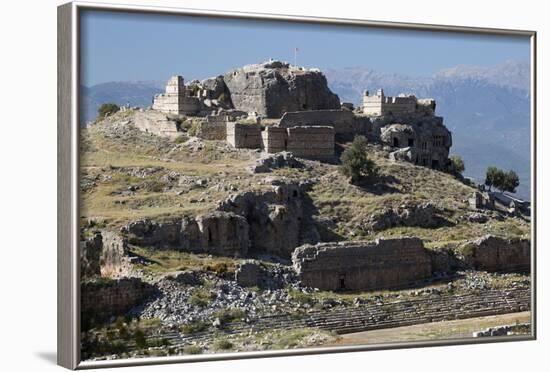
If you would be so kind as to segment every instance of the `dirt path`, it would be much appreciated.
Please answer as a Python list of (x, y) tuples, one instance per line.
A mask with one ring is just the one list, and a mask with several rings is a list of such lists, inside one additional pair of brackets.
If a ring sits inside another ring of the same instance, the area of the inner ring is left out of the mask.
[(416, 341), (463, 338), (472, 337), (472, 333), (489, 327), (513, 324), (517, 322), (526, 323), (530, 322), (530, 311), (522, 312), (458, 320), (434, 322), (409, 326), (352, 333), (342, 335), (338, 340), (323, 346), (343, 346), (373, 344), (389, 342)]

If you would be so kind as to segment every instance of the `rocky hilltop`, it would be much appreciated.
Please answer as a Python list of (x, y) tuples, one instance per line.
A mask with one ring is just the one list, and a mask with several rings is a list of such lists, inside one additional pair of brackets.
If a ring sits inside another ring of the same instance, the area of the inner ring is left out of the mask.
[[(88, 298), (83, 309), (83, 353), (84, 359), (201, 353), (235, 349), (255, 350), (324, 345), (338, 337), (333, 334), (466, 317), (529, 311), (530, 211), (503, 205), (447, 168), (448, 152), (453, 141), (441, 118), (434, 115), (435, 100), (421, 100), (412, 95), (392, 97), (365, 92), (365, 107), (355, 111), (342, 105), (330, 91), (312, 87), (327, 87), (323, 74), (275, 62), (238, 69), (231, 75), (185, 85), (182, 77), (171, 78), (165, 93), (155, 97), (159, 110), (127, 109), (105, 116), (81, 131), (81, 253), (82, 291)], [(367, 137), (364, 150), (378, 171), (367, 182), (352, 183), (340, 170), (340, 156), (358, 134)], [(323, 153), (322, 159), (310, 152), (312, 147)], [(238, 85), (247, 75), (251, 85)]]
[(286, 112), (311, 110), (334, 109), (340, 109), (340, 99), (328, 87), (326, 77), (319, 70), (293, 66), (285, 62), (274, 61), (264, 63), (248, 65), (228, 72), (224, 76), (224, 80), (231, 95), (232, 103), (236, 109), (249, 112), (253, 111), (271, 118), (279, 118)]

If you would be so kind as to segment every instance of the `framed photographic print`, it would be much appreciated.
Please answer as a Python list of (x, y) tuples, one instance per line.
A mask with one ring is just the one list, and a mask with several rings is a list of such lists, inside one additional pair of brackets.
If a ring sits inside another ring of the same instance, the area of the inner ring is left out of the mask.
[(72, 369), (395, 348), (531, 340), (535, 339), (535, 150), (536, 142), (535, 71), (536, 32), (527, 31), (257, 14), (72, 2), (58, 7), (58, 364)]

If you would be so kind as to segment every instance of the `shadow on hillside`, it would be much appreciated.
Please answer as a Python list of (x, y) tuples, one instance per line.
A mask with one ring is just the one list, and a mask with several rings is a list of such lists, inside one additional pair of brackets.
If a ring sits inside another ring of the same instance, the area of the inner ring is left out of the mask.
[(401, 184), (397, 178), (392, 175), (378, 175), (380, 176), (366, 178), (355, 185), (360, 188), (364, 191), (377, 195), (382, 195), (390, 193), (400, 193), (401, 191), (393, 185)]

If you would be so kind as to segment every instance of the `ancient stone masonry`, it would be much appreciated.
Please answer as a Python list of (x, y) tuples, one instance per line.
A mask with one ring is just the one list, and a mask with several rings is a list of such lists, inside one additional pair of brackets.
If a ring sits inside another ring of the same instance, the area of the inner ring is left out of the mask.
[(308, 127), (291, 127), (287, 129), (288, 133), (288, 140), (286, 150), (291, 152), (298, 157), (321, 160), (331, 160), (334, 156), (334, 128), (327, 126), (310, 126)]
[(227, 122), (227, 142), (236, 148), (252, 148), (250, 149), (259, 148), (262, 146), (261, 127), (259, 124), (244, 124), (236, 122)]
[(269, 61), (264, 63), (249, 65), (236, 69), (225, 74), (224, 81), (230, 93), (233, 106), (237, 109), (250, 112), (254, 111), (263, 116), (271, 118), (280, 118), (285, 112), (294, 111), (340, 109), (339, 97), (328, 89), (326, 78), (319, 70), (293, 66), (287, 63), (278, 61)]
[(295, 156), (309, 159), (322, 160), (330, 160), (334, 158), (334, 148), (335, 144), (334, 137), (334, 128), (330, 126), (311, 126), (283, 128), (275, 126), (273, 127), (267, 127), (262, 133), (262, 145), (266, 152), (271, 153), (275, 153), (283, 151), (289, 151)]
[(86, 328), (86, 324), (106, 320), (113, 316), (123, 315), (133, 307), (144, 301), (150, 296), (154, 294), (154, 287), (138, 278), (124, 278), (112, 280), (95, 282), (83, 282), (81, 286), (81, 311), (83, 323), (83, 328)]
[(413, 114), (428, 115), (434, 115), (436, 104), (434, 99), (418, 99), (413, 95), (406, 95), (402, 94), (396, 97), (385, 96), (383, 90), (379, 89), (375, 95), (370, 95), (368, 90), (364, 92), (363, 101), (363, 113), (374, 116), (381, 116), (392, 115), (396, 116)]
[(286, 128), (300, 126), (306, 127), (309, 126), (330, 126), (334, 128), (334, 134), (364, 134), (366, 130), (366, 122), (359, 119), (353, 112), (344, 110), (316, 110), (314, 111), (286, 112), (282, 117), (278, 126)]
[(205, 121), (200, 123), (200, 129), (197, 135), (198, 137), (209, 140), (226, 140), (227, 136), (227, 124), (232, 118), (226, 115), (209, 115), (205, 117)]
[(417, 238), (401, 238), (399, 239), (379, 239), (373, 242), (356, 242), (322, 243), (315, 245), (305, 245), (296, 249), (292, 256), (293, 265), (304, 285), (326, 290), (363, 290), (380, 289), (404, 286), (419, 280), (426, 279), (432, 275), (431, 259), (421, 240)]
[(530, 271), (530, 242), (526, 239), (505, 239), (495, 236), (489, 235), (472, 242), (466, 243), (461, 249), (464, 261), (467, 266), (477, 270), (496, 271)]
[(476, 190), (468, 200), (468, 204), (471, 209), (475, 210), (480, 209), (495, 209), (495, 199), (493, 195), (489, 193), (485, 192), (477, 192)]
[(195, 114), (201, 111), (202, 105), (201, 101), (199, 97), (191, 96), (191, 90), (185, 86), (183, 77), (178, 75), (171, 77), (166, 86), (166, 93), (155, 95), (153, 99), (153, 109), (166, 113), (178, 115)]
[(181, 134), (178, 129), (178, 124), (174, 121), (169, 119), (165, 113), (153, 111), (149, 110), (150, 111), (135, 111), (134, 116), (134, 126), (144, 132), (154, 134), (159, 136), (175, 138)]

